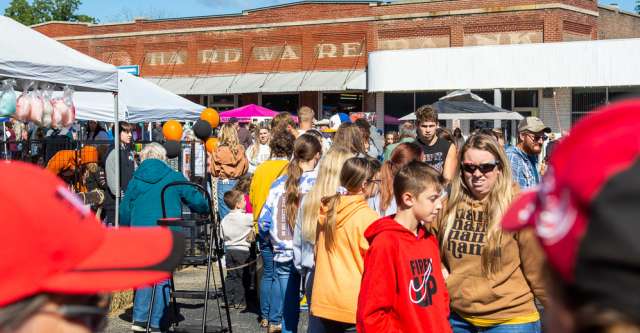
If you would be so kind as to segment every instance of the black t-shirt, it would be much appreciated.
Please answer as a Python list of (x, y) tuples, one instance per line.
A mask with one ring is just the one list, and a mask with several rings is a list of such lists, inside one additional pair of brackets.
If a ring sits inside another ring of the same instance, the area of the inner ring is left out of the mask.
[(450, 149), (451, 143), (446, 140), (438, 138), (435, 143), (436, 144), (430, 146), (424, 142), (422, 138), (418, 138), (417, 142), (419, 143), (422, 148), (425, 155), (425, 162), (442, 174), (449, 149)]

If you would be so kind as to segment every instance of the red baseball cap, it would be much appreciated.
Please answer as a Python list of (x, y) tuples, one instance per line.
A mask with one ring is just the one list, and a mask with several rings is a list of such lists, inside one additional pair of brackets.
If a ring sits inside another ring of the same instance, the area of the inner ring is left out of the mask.
[(184, 248), (184, 237), (162, 228), (108, 228), (102, 225), (92, 212), (52, 173), (36, 166), (20, 162), (0, 162), (0, 211), (2, 231), (0, 237), (0, 307), (42, 292), (68, 294), (90, 294), (119, 290), (148, 285), (166, 278), (182, 259)]
[(538, 187), (524, 192), (514, 201), (502, 220), (504, 230), (514, 231), (527, 227), (533, 227), (547, 256), (548, 261), (566, 283), (576, 287), (587, 297), (628, 314), (633, 318), (640, 320), (640, 297), (634, 296), (632, 291), (640, 289), (640, 243), (636, 240), (640, 235), (640, 99), (636, 98), (612, 104), (595, 111), (592, 115), (576, 124), (568, 137), (562, 139), (551, 156), (549, 168)]

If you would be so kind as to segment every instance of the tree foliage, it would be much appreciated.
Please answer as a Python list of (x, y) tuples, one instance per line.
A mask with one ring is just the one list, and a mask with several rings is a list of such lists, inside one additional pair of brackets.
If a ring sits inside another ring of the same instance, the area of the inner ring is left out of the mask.
[(635, 10), (640, 14), (640, 0), (636, 0)]
[(13, 0), (6, 9), (4, 15), (13, 19), (26, 25), (30, 25), (53, 21), (88, 22), (93, 23), (97, 23), (97, 19), (89, 16), (75, 13), (82, 2), (81, 0), (34, 0), (31, 4), (26, 0)]

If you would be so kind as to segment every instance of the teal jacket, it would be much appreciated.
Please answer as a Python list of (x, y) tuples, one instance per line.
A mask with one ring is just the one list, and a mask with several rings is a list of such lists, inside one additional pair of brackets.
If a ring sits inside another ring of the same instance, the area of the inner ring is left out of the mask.
[[(157, 220), (162, 217), (161, 191), (167, 184), (178, 181), (186, 181), (185, 177), (180, 173), (171, 169), (165, 162), (157, 159), (149, 159), (142, 162), (134, 174), (126, 189), (124, 198), (119, 209), (120, 224), (126, 226), (157, 226)], [(202, 213), (208, 213), (208, 205), (203, 194), (194, 187), (188, 186), (174, 186), (165, 191), (165, 205), (168, 217), (181, 217), (181, 203), (186, 204), (193, 212)]]

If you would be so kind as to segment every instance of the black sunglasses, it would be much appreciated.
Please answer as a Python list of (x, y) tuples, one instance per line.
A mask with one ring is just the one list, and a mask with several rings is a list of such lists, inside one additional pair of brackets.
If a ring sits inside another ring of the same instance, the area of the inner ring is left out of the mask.
[(111, 299), (109, 295), (95, 295), (97, 296), (92, 296), (84, 302), (78, 304), (73, 301), (69, 302), (72, 304), (61, 304), (56, 310), (50, 311), (40, 311), (41, 313), (45, 313), (62, 317), (69, 321), (79, 323), (90, 329), (91, 332), (98, 332), (104, 330), (106, 327)]
[(494, 170), (499, 164), (499, 162), (495, 161), (497, 162), (479, 164), (479, 165), (468, 163), (463, 163), (462, 166), (463, 171), (467, 172), (472, 174), (477, 170), (484, 174), (488, 173)]
[(542, 141), (546, 141), (548, 138), (546, 134), (540, 134), (528, 133), (529, 136), (536, 142), (542, 140)]

